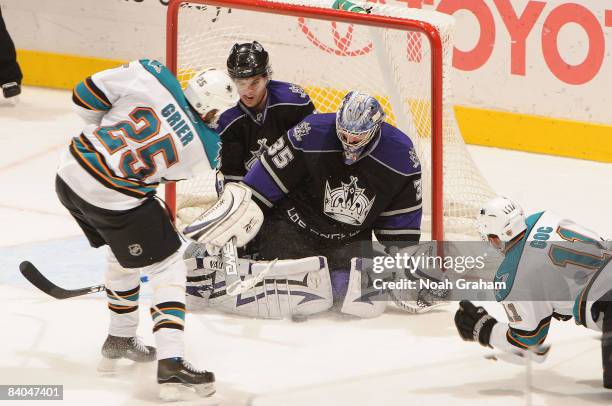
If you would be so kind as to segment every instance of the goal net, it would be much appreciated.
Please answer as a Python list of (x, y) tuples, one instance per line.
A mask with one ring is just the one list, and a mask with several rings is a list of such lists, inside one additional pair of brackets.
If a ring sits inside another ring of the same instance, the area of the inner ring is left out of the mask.
[[(273, 79), (294, 83), (303, 87), (310, 96), (319, 112), (335, 112), (343, 96), (350, 90), (360, 90), (375, 96), (384, 106), (388, 122), (398, 127), (412, 138), (422, 167), (423, 185), (423, 229), (431, 231), (433, 236), (442, 239), (442, 223), (447, 239), (451, 234), (475, 235), (474, 217), (480, 205), (494, 194), (473, 163), (458, 129), (453, 112), (450, 77), (453, 43), (453, 17), (437, 12), (382, 4), (331, 0), (211, 0), (171, 1), (168, 12), (167, 63), (184, 85), (196, 71), (208, 67), (223, 69), (230, 50), (235, 43), (259, 41), (269, 53)], [(210, 174), (192, 180), (177, 182), (175, 193), (170, 187), (165, 194), (169, 205), (175, 208), (178, 225), (189, 223), (216, 199), (214, 176)], [(350, 8), (356, 4), (368, 9), (370, 14), (349, 13), (336, 10)]]

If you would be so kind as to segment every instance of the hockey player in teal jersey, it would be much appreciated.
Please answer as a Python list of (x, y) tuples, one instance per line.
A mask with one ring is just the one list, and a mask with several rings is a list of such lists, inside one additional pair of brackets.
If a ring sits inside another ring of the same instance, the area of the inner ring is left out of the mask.
[(526, 217), (518, 204), (504, 197), (497, 197), (485, 204), (478, 215), (478, 230), (482, 238), (505, 256), (496, 274), (495, 282), (505, 282), (505, 288), (495, 292), (496, 300), (502, 304), (507, 314), (509, 323), (503, 323), (490, 316), (483, 307), (477, 307), (469, 301), (461, 301), (455, 316), (455, 323), (461, 337), (501, 351), (501, 358), (512, 362), (521, 360), (528, 350), (533, 360), (543, 362), (549, 349), (543, 345), (553, 318), (564, 321), (574, 318), (575, 322), (588, 328), (603, 332), (602, 351), (605, 388), (612, 388), (612, 307), (608, 306), (612, 298), (612, 253), (609, 241), (605, 241), (597, 233), (549, 211), (539, 212)]
[[(219, 136), (207, 126), (214, 122), (220, 113), (238, 102), (238, 94), (232, 81), (223, 71), (210, 69), (198, 72), (183, 91), (178, 81), (166, 67), (157, 61), (143, 59), (94, 74), (76, 85), (73, 94), (74, 109), (87, 122), (80, 135), (74, 138), (61, 159), (56, 178), (56, 190), (60, 200), (81, 227), (92, 247), (109, 246), (105, 283), (110, 313), (109, 334), (102, 348), (103, 362), (100, 367), (107, 371), (116, 359), (125, 358), (138, 362), (158, 360), (158, 380), (161, 396), (168, 400), (174, 399), (180, 386), (193, 386), (203, 397), (214, 393), (214, 375), (210, 372), (197, 370), (183, 359), (183, 334), (185, 315), (185, 288), (186, 270), (181, 253), (181, 238), (174, 228), (169, 214), (154, 197), (158, 185), (164, 181), (185, 179), (215, 169), (219, 146)], [(143, 345), (136, 336), (141, 272), (148, 275), (153, 293), (150, 310), (157, 349)]]

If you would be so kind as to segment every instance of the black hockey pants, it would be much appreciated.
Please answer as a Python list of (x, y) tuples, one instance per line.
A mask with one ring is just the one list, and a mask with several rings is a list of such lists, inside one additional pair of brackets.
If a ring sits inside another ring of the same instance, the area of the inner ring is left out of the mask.
[(14, 44), (8, 32), (0, 10), (0, 86), (6, 83), (15, 82), (21, 85), (22, 77), (22, 73), (16, 59), (16, 53)]

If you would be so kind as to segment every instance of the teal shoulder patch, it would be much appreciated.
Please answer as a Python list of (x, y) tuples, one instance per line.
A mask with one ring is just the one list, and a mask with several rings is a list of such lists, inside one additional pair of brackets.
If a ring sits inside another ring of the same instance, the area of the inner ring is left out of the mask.
[(198, 115), (191, 107), (187, 101), (179, 82), (173, 74), (161, 63), (155, 60), (142, 59), (138, 62), (161, 83), (172, 95), (180, 107), (189, 118), (196, 131), (205, 151), (212, 168), (216, 168), (220, 145), (220, 138), (218, 134), (205, 125)]
[(506, 253), (505, 257), (496, 273), (494, 281), (497, 282), (504, 282), (505, 288), (494, 291), (497, 302), (503, 301), (510, 293), (517, 273), (519, 263), (522, 256), (525, 244), (534, 226), (543, 214), (543, 211), (530, 216), (526, 219), (527, 229), (523, 238), (513, 247)]

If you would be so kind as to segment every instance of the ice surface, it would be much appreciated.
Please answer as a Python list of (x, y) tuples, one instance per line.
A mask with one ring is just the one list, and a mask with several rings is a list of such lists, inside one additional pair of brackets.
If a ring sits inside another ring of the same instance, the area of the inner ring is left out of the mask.
[[(485, 359), (486, 350), (477, 345), (463, 343), (456, 334), (452, 319), (456, 304), (444, 310), (417, 316), (391, 311), (373, 320), (349, 319), (333, 314), (312, 318), (305, 323), (237, 318), (214, 313), (187, 315), (186, 338), (188, 355), (195, 365), (215, 371), (218, 381), (218, 394), (206, 401), (194, 400), (182, 404), (267, 405), (389, 405), (404, 404), (506, 405), (525, 404), (525, 368)], [(100, 294), (60, 301), (46, 296), (28, 284), (18, 272), (18, 263), (26, 258), (37, 264), (50, 279), (65, 287), (74, 288), (102, 283), (105, 252), (89, 248), (77, 226), (55, 198), (53, 181), (57, 159), (72, 137), (79, 134), (81, 122), (71, 111), (70, 92), (25, 87), (18, 106), (0, 105), (0, 175), (2, 190), (0, 197), (0, 301), (4, 310), (0, 335), (0, 384), (63, 384), (65, 404), (157, 405), (154, 364), (136, 366), (126, 363), (115, 376), (99, 376), (96, 369), (109, 318), (104, 296)], [(603, 234), (612, 236), (611, 191), (612, 165), (478, 147), (469, 147), (478, 166), (497, 192), (518, 199), (528, 212), (544, 209), (553, 209)], [(612, 403), (612, 395), (601, 388), (601, 365), (598, 335), (573, 324), (554, 321), (548, 337), (553, 347), (547, 362), (533, 367), (531, 401), (539, 405), (596, 405)], [(148, 344), (153, 342), (147, 306), (142, 304), (140, 334)], [(490, 303), (491, 313), (505, 320), (503, 309)], [(149, 296), (144, 286), (144, 303)]]

